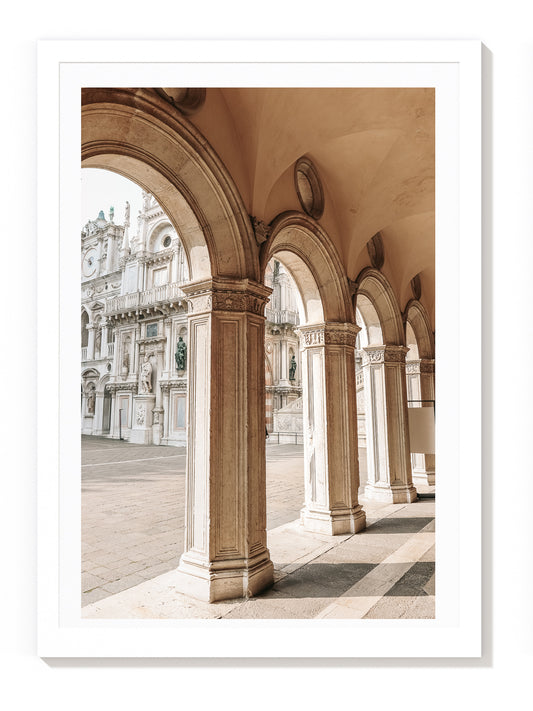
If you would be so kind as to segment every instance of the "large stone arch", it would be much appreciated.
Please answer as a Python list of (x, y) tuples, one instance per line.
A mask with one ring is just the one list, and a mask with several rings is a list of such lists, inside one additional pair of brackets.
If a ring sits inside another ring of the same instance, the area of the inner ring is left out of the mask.
[[(355, 307), (359, 309), (366, 323), (372, 323), (375, 327), (375, 313), (378, 317), (384, 345), (405, 346), (405, 338), (402, 314), (393, 290), (389, 282), (378, 270), (371, 268), (365, 268), (356, 279), (357, 286)], [(365, 307), (367, 300), (371, 303), (375, 311), (371, 311)]]
[[(434, 337), (428, 315), (422, 304), (417, 299), (413, 299), (408, 302), (404, 311), (404, 317), (406, 337), (406, 344), (409, 349), (407, 356), (406, 371), (407, 396), (411, 406), (420, 407), (433, 407), (434, 413), (435, 397), (435, 352)], [(433, 486), (435, 482), (435, 452), (413, 452), (411, 456), (413, 483), (417, 486)]]
[[(188, 406), (185, 547), (175, 576), (178, 590), (209, 601), (254, 594), (272, 583), (273, 569), (266, 546), (265, 474), (264, 349), (264, 308), (269, 290), (259, 283), (259, 250), (245, 206), (226, 168), (201, 133), (170, 104), (153, 89), (85, 89), (82, 98), (82, 165), (110, 169), (131, 179), (154, 196), (175, 227), (187, 255), (191, 282), (182, 286), (189, 304), (188, 327)], [(142, 393), (136, 396), (138, 407), (143, 407), (142, 398), (151, 397)]]
[(261, 258), (261, 274), (263, 278), (267, 263), (275, 254), (291, 273), (302, 296), (307, 324), (318, 323), (322, 321), (346, 323), (354, 322), (347, 279), (339, 255), (327, 234), (315, 220), (297, 211), (290, 211), (279, 214), (271, 224), (271, 234), (262, 251)]
[(332, 535), (358, 532), (366, 526), (366, 516), (358, 502), (359, 473), (357, 463), (357, 428), (355, 398), (355, 372), (354, 349), (358, 329), (353, 320), (348, 283), (337, 253), (325, 231), (311, 218), (297, 212), (285, 212), (272, 222), (270, 236), (262, 251), (262, 275), (271, 257), (279, 259), (292, 276), (300, 293), (303, 312), (299, 329), (301, 351), (304, 429), (305, 502), (301, 514), (306, 530)]
[(363, 350), (363, 368), (365, 399), (365, 414), (368, 480), (365, 489), (365, 495), (371, 499), (396, 503), (411, 503), (418, 496), (412, 482), (408, 422), (405, 361), (406, 353), (404, 324), (399, 306), (390, 283), (377, 269), (365, 268), (359, 275), (356, 283), (355, 308), (361, 317), (366, 333)]
[[(418, 300), (412, 299), (407, 304), (404, 311), (404, 319), (405, 325), (410, 324), (415, 336), (418, 350), (418, 357), (421, 359), (434, 359), (434, 338), (429, 317), (424, 307)], [(406, 345), (410, 345), (407, 342), (406, 336)]]
[(153, 195), (171, 220), (182, 240), (188, 257), (191, 279), (197, 282), (211, 277), (248, 278), (257, 282), (259, 275), (258, 253), (250, 221), (241, 198), (227, 170), (201, 133), (171, 105), (151, 89), (84, 89), (82, 93), (82, 166), (109, 169), (131, 179)]

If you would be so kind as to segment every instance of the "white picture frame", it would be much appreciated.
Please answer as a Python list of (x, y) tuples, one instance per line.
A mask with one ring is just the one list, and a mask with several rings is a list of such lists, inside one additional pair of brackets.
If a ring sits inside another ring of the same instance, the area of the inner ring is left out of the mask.
[[(222, 657), (243, 658), (481, 657), (481, 44), (477, 42), (270, 41), (62, 42), (39, 43), (38, 128), (38, 423), (38, 654), (43, 657)], [(173, 86), (179, 73), (181, 86), (413, 86), (436, 87), (436, 240), (437, 406), (436, 433), (439, 482), (437, 502), (437, 611), (436, 620), (82, 620), (79, 599), (80, 513), (79, 360), (78, 330), (80, 189), (80, 91), (83, 86)], [(469, 359), (469, 369), (460, 368), (459, 343)]]

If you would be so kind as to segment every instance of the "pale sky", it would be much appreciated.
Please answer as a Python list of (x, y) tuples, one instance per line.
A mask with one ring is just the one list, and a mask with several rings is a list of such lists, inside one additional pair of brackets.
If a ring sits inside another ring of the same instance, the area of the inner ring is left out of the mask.
[(109, 207), (114, 206), (114, 223), (120, 225), (124, 224), (125, 206), (127, 200), (130, 204), (130, 235), (135, 234), (137, 229), (137, 215), (142, 206), (141, 187), (118, 174), (103, 169), (83, 168), (81, 172), (82, 199), (81, 206), (81, 227), (83, 228), (88, 220), (95, 220), (100, 210), (104, 211), (105, 219), (109, 220)]

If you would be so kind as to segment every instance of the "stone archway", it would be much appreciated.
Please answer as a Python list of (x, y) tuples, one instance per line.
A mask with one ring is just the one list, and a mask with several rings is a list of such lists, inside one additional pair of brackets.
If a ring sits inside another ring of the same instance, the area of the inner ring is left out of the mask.
[(273, 221), (271, 234), (262, 254), (263, 271), (269, 260), (275, 256), (292, 276), (301, 297), (299, 330), (302, 355), (302, 378), (304, 409), (304, 446), (305, 502), (301, 515), (304, 527), (308, 530), (328, 534), (354, 533), (366, 527), (366, 517), (358, 502), (357, 429), (355, 398), (355, 373), (354, 348), (358, 328), (350, 317), (350, 295), (340, 260), (328, 236), (314, 220), (300, 213), (293, 212), (280, 215)]
[(384, 276), (375, 269), (367, 268), (361, 272), (357, 280), (356, 303), (357, 320), (362, 329), (361, 334), (365, 396), (368, 478), (364, 494), (371, 499), (396, 503), (409, 503), (416, 500), (417, 495), (412, 483), (409, 442), (406, 383), (405, 378), (405, 359), (407, 351), (401, 314), (392, 288)]
[[(406, 378), (408, 403), (410, 407), (428, 407), (435, 408), (435, 364), (434, 339), (428, 315), (420, 301), (413, 299), (406, 306), (404, 313), (406, 337), (406, 344), (409, 349), (406, 358)], [(416, 485), (431, 486), (435, 485), (435, 452), (413, 452), (411, 456), (413, 483)]]
[(191, 282), (183, 287), (189, 304), (188, 331), (188, 432), (185, 547), (176, 576), (176, 589), (204, 600), (211, 601), (254, 594), (273, 583), (273, 568), (266, 546), (264, 368), (264, 308), (269, 291), (258, 280), (260, 272), (257, 246), (249, 217), (238, 192), (223, 164), (198, 130), (156, 92), (149, 89), (85, 89), (82, 96), (82, 166), (109, 169), (131, 179), (156, 198), (179, 235), (186, 253)]

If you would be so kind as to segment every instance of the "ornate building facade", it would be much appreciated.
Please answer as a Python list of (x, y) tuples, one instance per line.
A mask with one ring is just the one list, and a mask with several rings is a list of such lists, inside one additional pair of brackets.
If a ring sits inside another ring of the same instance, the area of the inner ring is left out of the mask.
[[(187, 303), (181, 286), (188, 281), (188, 268), (182, 243), (168, 218), (152, 196), (143, 191), (143, 208), (138, 217), (136, 233), (130, 238), (130, 211), (127, 203), (123, 225), (115, 224), (113, 206), (107, 219), (101, 210), (96, 220), (89, 220), (81, 232), (82, 277), (81, 352), (81, 383), (82, 434), (124, 439), (136, 443), (184, 446), (186, 441), (187, 381)], [(301, 364), (297, 328), (299, 322), (297, 289), (291, 277), (278, 261), (273, 260), (266, 270), (265, 283), (273, 290), (266, 310), (265, 341), (266, 420), (268, 433), (274, 442), (301, 442), (302, 432)]]
[(168, 218), (151, 195), (143, 191), (143, 208), (137, 219), (137, 230), (131, 238), (129, 204), (126, 205), (124, 225), (115, 225), (113, 207), (107, 221), (102, 211), (96, 220), (88, 222), (81, 234), (82, 269), (82, 433), (121, 438), (137, 443), (185, 445), (186, 437), (187, 305), (180, 286), (188, 281), (188, 268), (182, 244)]

